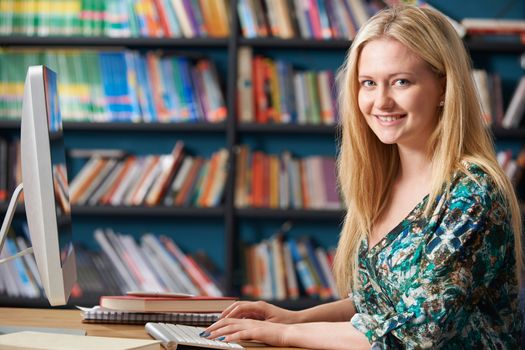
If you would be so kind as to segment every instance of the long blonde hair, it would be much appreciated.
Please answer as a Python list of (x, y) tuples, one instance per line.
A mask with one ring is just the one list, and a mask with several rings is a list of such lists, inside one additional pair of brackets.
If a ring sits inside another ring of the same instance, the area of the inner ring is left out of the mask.
[(490, 133), (482, 121), (480, 104), (471, 75), (471, 62), (462, 42), (451, 25), (443, 15), (434, 10), (409, 6), (401, 6), (385, 10), (372, 17), (361, 29), (353, 42), (338, 76), (341, 138), (338, 159), (338, 173), (341, 191), (347, 207), (347, 211), (334, 262), (334, 271), (341, 296), (347, 294), (356, 283), (357, 272), (358, 250), (361, 240), (370, 236), (372, 225), (380, 212), (398, 171), (399, 161), (397, 146), (381, 143), (368, 126), (358, 106), (357, 98), (359, 89), (358, 76), (358, 60), (363, 47), (370, 41), (381, 38), (393, 38), (408, 47), (430, 65), (437, 75), (445, 79), (444, 105), (436, 128), (429, 142), (429, 156), (432, 161), (431, 189), (425, 211), (426, 216), (430, 213), (439, 193), (443, 191), (443, 184), (450, 183), (453, 173), (458, 170), (470, 174), (461, 161), (476, 164), (486, 171), (506, 198), (510, 211), (514, 233), (518, 278), (523, 268), (521, 242), (521, 217), (518, 203), (511, 183), (497, 163)]

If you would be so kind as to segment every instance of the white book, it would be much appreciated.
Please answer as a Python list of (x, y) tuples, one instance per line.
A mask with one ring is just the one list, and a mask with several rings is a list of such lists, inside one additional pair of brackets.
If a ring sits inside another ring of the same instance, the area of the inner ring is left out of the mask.
[(142, 167), (144, 160), (143, 156), (139, 158), (135, 158), (133, 162), (127, 172), (127, 173), (123, 179), (113, 195), (110, 199), (110, 204), (114, 206), (122, 205), (127, 194), (139, 177), (139, 173)]
[(345, 37), (351, 40), (355, 38), (356, 32), (356, 28), (355, 28), (351, 18), (343, 3), (344, 0), (332, 0), (335, 8), (335, 13), (337, 17), (339, 23)]
[(295, 96), (295, 100), (297, 115), (297, 124), (306, 124), (308, 119), (306, 113), (306, 108), (307, 100), (305, 82), (303, 73), (299, 72), (294, 72), (293, 79)]
[(123, 247), (132, 258), (136, 265), (140, 270), (141, 274), (143, 278), (140, 282), (141, 290), (160, 291), (167, 291), (164, 287), (159, 281), (156, 276), (151, 270), (149, 265), (143, 255), (137, 244), (132, 236), (127, 234), (121, 234), (117, 236), (121, 240)]
[(201, 288), (208, 296), (215, 296), (219, 297), (223, 295), (219, 288), (210, 280), (207, 276), (203, 275), (202, 271), (195, 267), (192, 263), (173, 240), (167, 237), (161, 237), (161, 239), (165, 245), (169, 244), (172, 249), (170, 251)]
[(179, 166), (177, 165), (181, 162), (183, 155), (184, 142), (180, 141), (176, 143), (174, 148), (170, 154), (163, 157), (160, 162), (159, 167), (160, 170), (158, 178), (153, 184), (145, 200), (146, 204), (151, 206), (157, 203), (163, 189), (167, 188), (167, 182), (174, 179), (171, 178), (176, 170), (178, 170), (173, 168)]
[(140, 165), (135, 170), (134, 174), (135, 178), (130, 186), (127, 190), (124, 198), (123, 199), (122, 204), (129, 206), (133, 205), (133, 199), (140, 187), (143, 183), (145, 178), (147, 175), (146, 170), (150, 168), (155, 161), (155, 155), (148, 155), (141, 158)]
[(181, 189), (184, 182), (194, 162), (194, 157), (186, 156), (183, 161), (178, 172), (177, 173), (172, 183), (171, 189), (169, 191), (164, 201), (164, 204), (169, 206), (173, 205), (176, 194), (178, 194)]
[(312, 33), (309, 28), (309, 23), (308, 25), (309, 20), (306, 16), (306, 12), (309, 6), (309, 0), (294, 0), (294, 8), (296, 12), (296, 16), (298, 24), (301, 37), (305, 39), (309, 39), (313, 37)]
[(100, 246), (122, 279), (126, 284), (125, 288), (128, 290), (137, 290), (138, 286), (128, 270), (129, 269), (125, 266), (117, 253), (106, 236), (102, 229), (97, 229), (94, 233), (94, 237), (97, 242)]
[(151, 163), (146, 167), (145, 166), (143, 176), (138, 187), (131, 200), (131, 205), (142, 205), (147, 194), (153, 183), (158, 177), (162, 169), (160, 164), (169, 156), (165, 155), (158, 156), (153, 154)]
[(488, 124), (492, 124), (493, 117), (491, 114), (492, 108), (490, 95), (489, 88), (489, 78), (487, 73), (485, 70), (477, 69), (473, 69), (472, 73), (476, 88), (479, 98), (482, 110), (482, 117), (484, 121)]
[(88, 205), (93, 206), (97, 205), (102, 196), (106, 194), (108, 190), (115, 182), (120, 172), (124, 165), (124, 161), (118, 161), (117, 163), (107, 176), (106, 175), (105, 179), (95, 192), (89, 197), (88, 201)]
[(364, 0), (346, 0), (348, 5), (351, 10), (353, 17), (356, 20), (358, 28), (361, 28), (364, 24), (370, 18), (370, 14), (369, 14), (365, 4)]
[(197, 34), (192, 26), (188, 15), (186, 11), (182, 0), (171, 0), (172, 5), (179, 23), (184, 37), (187, 38), (194, 38)]
[(199, 294), (198, 290), (184, 271), (174, 257), (169, 254), (156, 237), (151, 234), (145, 234), (142, 238), (142, 243), (149, 245), (152, 250), (156, 253), (160, 260), (162, 265), (169, 271), (172, 276), (178, 283), (183, 290), (174, 290), (174, 292), (178, 292), (187, 293), (195, 295)]
[(525, 75), (520, 80), (507, 109), (504, 117), (501, 125), (505, 128), (517, 128), (522, 120), (525, 109)]
[(162, 263), (157, 253), (148, 245), (143, 243), (139, 246), (141, 250), (148, 259), (151, 264), (155, 266), (155, 271), (163, 284), (167, 287), (168, 291), (175, 291), (183, 289), (178, 282), (172, 276)]

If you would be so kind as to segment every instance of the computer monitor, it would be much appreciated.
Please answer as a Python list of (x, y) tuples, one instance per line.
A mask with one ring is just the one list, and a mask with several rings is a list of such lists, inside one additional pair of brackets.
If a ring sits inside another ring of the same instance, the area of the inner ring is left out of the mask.
[(71, 214), (63, 138), (62, 123), (58, 100), (56, 73), (44, 66), (30, 66), (27, 72), (24, 90), (21, 123), (21, 150), (22, 184), (17, 187), (10, 204), (0, 234), (0, 250), (13, 215), (16, 200), (23, 187), (25, 209), (32, 248), (44, 290), (49, 303), (53, 306), (66, 304), (73, 286), (76, 281), (76, 270), (75, 253), (72, 242)]

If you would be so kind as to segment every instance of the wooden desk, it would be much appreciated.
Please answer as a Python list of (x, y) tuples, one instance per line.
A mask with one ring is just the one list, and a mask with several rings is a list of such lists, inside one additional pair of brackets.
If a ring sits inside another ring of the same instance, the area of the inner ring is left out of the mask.
[[(0, 308), (0, 325), (7, 326), (24, 326), (58, 328), (67, 328), (82, 329), (86, 331), (87, 335), (96, 336), (118, 337), (127, 338), (152, 339), (145, 331), (142, 325), (95, 324), (81, 323), (80, 311), (76, 310), (40, 309), (10, 308)], [(284, 350), (289, 348), (258, 347), (251, 349), (258, 350), (265, 349)]]

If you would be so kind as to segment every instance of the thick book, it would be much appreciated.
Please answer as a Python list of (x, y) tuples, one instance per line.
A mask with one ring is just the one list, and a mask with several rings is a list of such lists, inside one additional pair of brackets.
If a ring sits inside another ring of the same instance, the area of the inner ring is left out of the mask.
[(217, 321), (220, 317), (220, 313), (183, 313), (161, 312), (133, 312), (107, 309), (99, 306), (91, 308), (78, 307), (81, 311), (82, 322), (87, 323), (130, 324), (143, 324), (151, 322), (174, 323), (195, 326), (208, 326)]
[(144, 297), (127, 295), (125, 296), (102, 296), (100, 299), (100, 306), (109, 309), (142, 312), (179, 312), (202, 313), (219, 313), (236, 301), (236, 298), (226, 297), (211, 297), (203, 296), (181, 297)]

